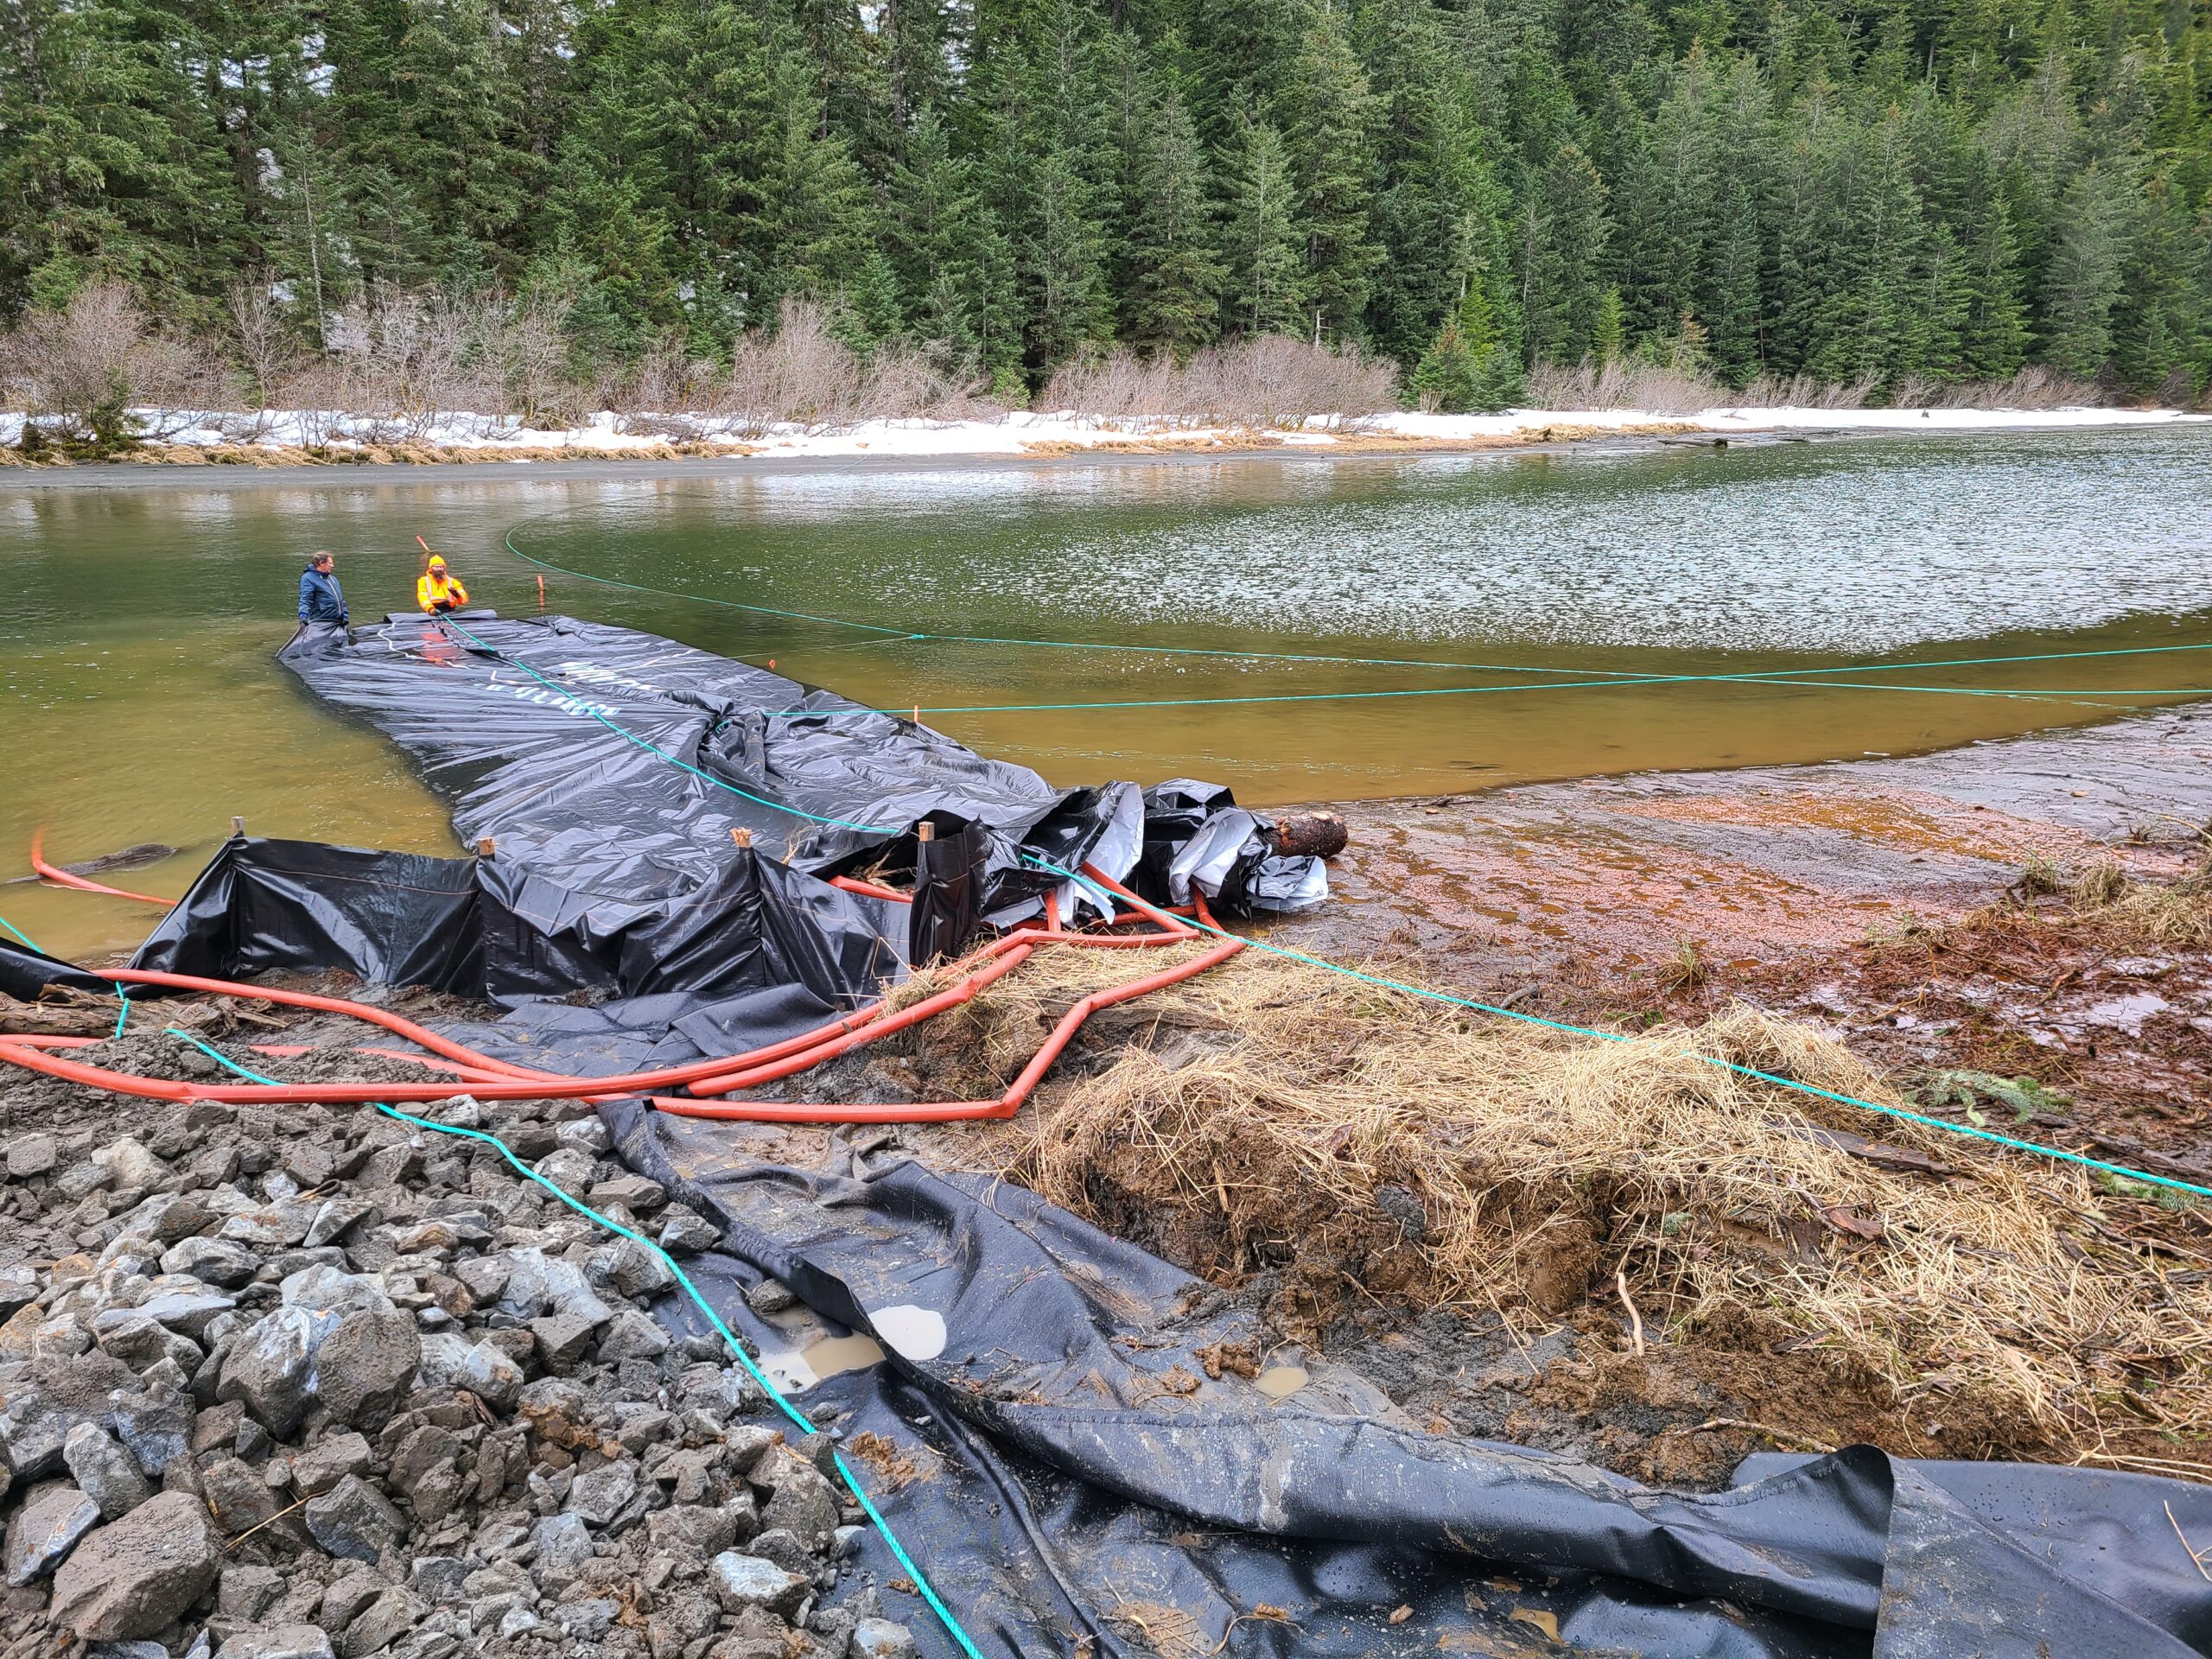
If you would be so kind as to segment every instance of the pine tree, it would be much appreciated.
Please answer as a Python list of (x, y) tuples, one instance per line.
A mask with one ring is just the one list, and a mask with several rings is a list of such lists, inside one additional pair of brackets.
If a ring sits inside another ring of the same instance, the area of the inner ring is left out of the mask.
[(1156, 97), (1138, 138), (1128, 250), (1129, 275), (1123, 308), (1122, 337), (1142, 348), (1182, 353), (1211, 340), (1218, 332), (1220, 300), (1228, 273), (1215, 252), (1215, 226), (1207, 165), (1195, 122), (1172, 86)]
[(1605, 280), (1611, 230), (1605, 184), (1580, 147), (1569, 143), (1557, 151), (1530, 195), (1530, 219), (1535, 230), (1524, 263), (1523, 308), (1527, 348), (1532, 358), (1574, 365), (1593, 355), (1600, 313), (1611, 289)]
[(1251, 333), (1303, 333), (1306, 325), (1305, 238), (1300, 229), (1298, 196), (1292, 180), (1290, 159), (1280, 135), (1266, 122), (1249, 124), (1226, 166), (1228, 193), (1224, 251), (1229, 271), (1229, 296), (1238, 327)]
[(2045, 296), (2044, 355), (2052, 366), (2086, 378), (2101, 372), (2113, 350), (2113, 316), (2121, 294), (2127, 245), (2127, 203), (2113, 172), (2094, 162), (2066, 193), (2062, 216), (2063, 229), (2047, 273)]
[(1370, 234), (1376, 189), (1374, 174), (1376, 105), (1338, 11), (1324, 4), (1305, 33), (1290, 86), (1279, 105), (1300, 203), (1298, 217), (1305, 244), (1304, 299), (1310, 313), (1310, 334), (1318, 343), (1358, 337), (1371, 290), (1373, 273), (1382, 255)]

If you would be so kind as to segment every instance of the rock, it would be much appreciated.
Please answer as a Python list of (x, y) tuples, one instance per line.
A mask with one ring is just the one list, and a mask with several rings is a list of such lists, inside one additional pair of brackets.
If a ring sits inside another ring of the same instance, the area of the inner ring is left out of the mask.
[(378, 1206), (370, 1202), (334, 1197), (318, 1205), (300, 1242), (304, 1248), (315, 1249), (335, 1243), (353, 1229), (365, 1223), (371, 1223), (381, 1212)]
[(674, 1659), (713, 1634), (718, 1622), (715, 1605), (708, 1596), (690, 1589), (676, 1589), (656, 1596), (656, 1605), (647, 1624), (647, 1642), (653, 1659)]
[(842, 1519), (841, 1508), (835, 1490), (813, 1465), (787, 1452), (765, 1479), (757, 1467), (753, 1478), (757, 1484), (773, 1486), (773, 1495), (760, 1514), (764, 1529), (787, 1529), (798, 1535), (810, 1550), (824, 1548)]
[(648, 1548), (652, 1553), (670, 1554), (684, 1560), (707, 1560), (729, 1549), (738, 1540), (735, 1521), (724, 1509), (700, 1504), (682, 1504), (656, 1513), (646, 1518)]
[(510, 1640), (538, 1629), (541, 1622), (532, 1610), (525, 1605), (518, 1605), (509, 1608), (499, 1619), (498, 1633), (500, 1637)]
[(467, 1258), (454, 1264), (453, 1271), (476, 1304), (484, 1305), (496, 1300), (505, 1288), (510, 1274), (510, 1266), (502, 1256), (494, 1255)]
[(596, 1205), (620, 1205), (635, 1214), (643, 1214), (664, 1206), (668, 1200), (664, 1185), (640, 1174), (627, 1173), (593, 1185), (588, 1196)]
[(594, 1115), (560, 1125), (556, 1132), (557, 1145), (581, 1152), (587, 1157), (594, 1159), (607, 1154), (611, 1148), (611, 1137), (604, 1122)]
[(536, 1340), (538, 1356), (549, 1370), (563, 1373), (575, 1366), (588, 1348), (596, 1328), (595, 1323), (582, 1314), (554, 1314), (531, 1320), (530, 1329)]
[(590, 1179), (594, 1161), (590, 1155), (573, 1147), (561, 1147), (537, 1161), (533, 1172), (564, 1192), (573, 1193), (581, 1192)]
[(611, 1599), (592, 1599), (588, 1600), (563, 1602), (554, 1609), (554, 1619), (564, 1634), (573, 1640), (596, 1641), (605, 1635), (620, 1611), (620, 1604)]
[(311, 1388), (336, 1423), (375, 1427), (381, 1424), (412, 1389), (421, 1357), (421, 1338), (414, 1319), (393, 1308), (389, 1311), (357, 1311), (346, 1313), (315, 1352)]
[(182, 1491), (165, 1491), (86, 1536), (56, 1573), (49, 1618), (89, 1640), (127, 1640), (153, 1637), (181, 1616), (213, 1582), (219, 1562), (219, 1548), (200, 1500)]
[(99, 1506), (87, 1494), (68, 1485), (59, 1485), (33, 1495), (7, 1525), (4, 1548), (5, 1582), (11, 1588), (30, 1584), (56, 1568), (81, 1539), (97, 1525), (101, 1518)]
[(0, 1270), (0, 1320), (11, 1317), (21, 1308), (37, 1299), (42, 1288), (38, 1274), (29, 1266), (19, 1266)]
[(386, 1553), (398, 1551), (405, 1541), (405, 1528), (398, 1514), (382, 1495), (357, 1476), (348, 1474), (330, 1491), (308, 1501), (303, 1511), (308, 1531), (327, 1553), (338, 1557), (375, 1563)]
[(613, 1311), (593, 1291), (582, 1270), (572, 1262), (548, 1258), (541, 1249), (526, 1248), (504, 1253), (510, 1274), (496, 1304), (499, 1311), (527, 1322), (550, 1314), (579, 1316), (595, 1326), (613, 1318)]
[(48, 1173), (58, 1165), (60, 1159), (59, 1146), (55, 1137), (50, 1134), (35, 1133), (18, 1136), (9, 1143), (6, 1156), (6, 1172), (10, 1179), (26, 1180)]
[(362, 1571), (349, 1573), (325, 1588), (316, 1618), (317, 1624), (334, 1634), (345, 1631), (355, 1618), (381, 1595), (388, 1586), (374, 1572)]
[(800, 1604), (813, 1592), (811, 1580), (755, 1555), (726, 1550), (709, 1562), (709, 1583), (723, 1611), (734, 1614), (751, 1606), (764, 1607), (787, 1619), (795, 1614)]
[(334, 1659), (334, 1648), (327, 1632), (313, 1624), (289, 1624), (247, 1629), (230, 1636), (215, 1652), (214, 1659)]
[(412, 1318), (400, 1312), (372, 1281), (316, 1265), (283, 1281), (283, 1303), (243, 1334), (226, 1357), (217, 1394), (219, 1400), (240, 1400), (278, 1438), (289, 1438), (312, 1402), (319, 1398), (338, 1422), (376, 1426), (405, 1395), (421, 1357), (420, 1338)]
[(166, 1178), (168, 1173), (167, 1166), (133, 1137), (124, 1137), (92, 1153), (92, 1161), (108, 1171), (118, 1189), (152, 1187)]
[(538, 1522), (532, 1533), (541, 1566), (553, 1567), (572, 1567), (593, 1556), (593, 1543), (582, 1517), (572, 1512), (545, 1517)]
[[(150, 1640), (137, 1641), (103, 1642), (89, 1644), (85, 1650), (86, 1659), (168, 1659), (168, 1650), (161, 1643)], [(201, 1639), (195, 1643), (204, 1656), (209, 1650), (205, 1643), (203, 1631)]]
[(639, 1481), (638, 1465), (626, 1458), (577, 1475), (571, 1485), (565, 1508), (583, 1519), (589, 1526), (606, 1527), (637, 1494)]
[(280, 1508), (261, 1472), (238, 1458), (219, 1459), (201, 1472), (202, 1496), (217, 1527), (233, 1538), (274, 1520)]
[(756, 1555), (799, 1576), (811, 1578), (818, 1565), (813, 1551), (794, 1534), (786, 1529), (778, 1528), (760, 1532), (747, 1546), (747, 1553)]
[(105, 1353), (36, 1361), (28, 1376), (17, 1378), (0, 1391), (0, 1449), (16, 1481), (31, 1481), (60, 1470), (67, 1434), (80, 1421), (99, 1421), (113, 1389), (135, 1386), (136, 1380), (125, 1365)]
[(222, 1618), (249, 1624), (259, 1619), (283, 1594), (286, 1581), (272, 1567), (242, 1563), (226, 1567), (221, 1573), (217, 1592), (217, 1611)]
[(410, 1567), (409, 1586), (422, 1599), (433, 1605), (454, 1603), (461, 1599), (470, 1569), (467, 1562), (453, 1556), (417, 1556)]
[(620, 1239), (592, 1253), (585, 1263), (586, 1276), (594, 1285), (631, 1300), (646, 1300), (673, 1286), (675, 1277), (657, 1252), (632, 1239)]
[(667, 1216), (658, 1242), (670, 1254), (678, 1255), (696, 1254), (713, 1248), (721, 1242), (720, 1230), (687, 1209), (677, 1206), (671, 1208)]
[(205, 1357), (202, 1349), (191, 1339), (133, 1310), (110, 1310), (124, 1316), (99, 1334), (99, 1346), (136, 1371), (145, 1371), (165, 1359), (173, 1360), (187, 1375), (196, 1373)]
[(468, 1338), (452, 1332), (438, 1332), (423, 1338), (423, 1358), (418, 1372), (418, 1385), (464, 1389), (477, 1395), (496, 1412), (504, 1414), (512, 1411), (525, 1383), (524, 1373), (519, 1365), (488, 1341), (472, 1342)]
[(758, 1313), (769, 1315), (786, 1311), (797, 1305), (798, 1298), (787, 1285), (774, 1278), (766, 1278), (747, 1293), (747, 1304)]
[(137, 1389), (120, 1388), (111, 1392), (104, 1422), (131, 1452), (143, 1472), (150, 1478), (160, 1478), (172, 1463), (185, 1459), (198, 1406), (181, 1371), (165, 1358), (136, 1378)]
[(179, 1290), (156, 1295), (134, 1310), (138, 1316), (150, 1319), (199, 1343), (204, 1339), (210, 1323), (219, 1315), (236, 1308), (234, 1299), (209, 1290)]
[(330, 1436), (295, 1455), (289, 1465), (293, 1488), (302, 1496), (315, 1497), (332, 1491), (348, 1475), (365, 1475), (372, 1460), (372, 1450), (366, 1440), (357, 1432), (348, 1431)]
[(347, 1626), (342, 1646), (348, 1659), (363, 1659), (391, 1643), (422, 1621), (428, 1610), (407, 1590), (395, 1586), (387, 1589)]
[(71, 1430), (65, 1441), (64, 1458), (79, 1489), (97, 1504), (101, 1518), (112, 1522), (149, 1499), (152, 1490), (131, 1454), (105, 1429), (91, 1422), (79, 1422)]
[(633, 1310), (618, 1314), (600, 1339), (599, 1357), (603, 1362), (615, 1362), (627, 1358), (655, 1358), (667, 1351), (671, 1344), (667, 1335), (652, 1318)]
[(188, 1237), (172, 1245), (163, 1253), (160, 1262), (164, 1272), (188, 1275), (225, 1289), (238, 1289), (252, 1281), (260, 1268), (260, 1258), (252, 1251), (233, 1241), (212, 1237)]
[(829, 1553), (833, 1560), (847, 1560), (856, 1557), (868, 1528), (860, 1525), (842, 1525), (836, 1529)]
[(851, 1638), (850, 1650), (856, 1659), (912, 1659), (919, 1652), (916, 1642), (906, 1625), (881, 1618), (864, 1618), (856, 1624)]

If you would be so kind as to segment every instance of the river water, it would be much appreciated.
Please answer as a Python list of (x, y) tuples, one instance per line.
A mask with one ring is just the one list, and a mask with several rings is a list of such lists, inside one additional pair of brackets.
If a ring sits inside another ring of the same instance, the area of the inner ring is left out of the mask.
[[(2212, 652), (2185, 651), (1839, 676), (1841, 664), (2212, 645), (2212, 432), (2176, 429), (1428, 456), (874, 467), (702, 464), (657, 477), (510, 467), (212, 475), (184, 471), (1, 480), (0, 879), (29, 869), (23, 850), (40, 825), (59, 861), (156, 840), (181, 851), (115, 884), (174, 894), (239, 815), (255, 833), (449, 851), (446, 815), (389, 744), (321, 709), (270, 657), (290, 632), (296, 574), (308, 549), (332, 548), (357, 619), (410, 606), (421, 535), (450, 557), (478, 601), (512, 613), (548, 608), (658, 631), (922, 717), (982, 750), (1034, 766), (1058, 783), (1192, 775), (1228, 782), (1251, 803), (1445, 792), (1608, 772), (1802, 761), (1928, 750), (2124, 712), (2129, 690), (2212, 686)], [(130, 944), (156, 912), (21, 884), (0, 887), (0, 912), (53, 950), (80, 954)], [(1669, 679), (1746, 672), (1796, 677), (1795, 684)]]

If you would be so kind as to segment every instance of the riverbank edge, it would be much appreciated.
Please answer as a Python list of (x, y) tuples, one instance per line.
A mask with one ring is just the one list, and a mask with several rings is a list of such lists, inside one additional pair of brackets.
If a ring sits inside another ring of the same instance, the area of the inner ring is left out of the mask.
[(1341, 427), (1175, 430), (1155, 423), (1097, 421), (1065, 415), (963, 422), (879, 421), (834, 431), (779, 431), (757, 439), (640, 439), (617, 433), (610, 416), (575, 429), (463, 435), (466, 423), (448, 423), (426, 438), (378, 442), (346, 439), (320, 444), (222, 441), (223, 416), (172, 442), (148, 441), (131, 453), (103, 461), (26, 457), (18, 448), (0, 444), (0, 486), (126, 487), (177, 474), (255, 483), (341, 477), (359, 468), (404, 468), (417, 476), (479, 475), (486, 466), (526, 467), (534, 476), (658, 476), (705, 472), (745, 474), (779, 470), (875, 470), (1230, 459), (1380, 459), (1669, 443), (1764, 442), (1938, 433), (1953, 435), (2153, 428), (2212, 423), (2212, 415), (2171, 409), (2066, 409), (2056, 410), (1727, 409), (1678, 416), (1637, 410), (1512, 410), (1490, 416), (1392, 412)]

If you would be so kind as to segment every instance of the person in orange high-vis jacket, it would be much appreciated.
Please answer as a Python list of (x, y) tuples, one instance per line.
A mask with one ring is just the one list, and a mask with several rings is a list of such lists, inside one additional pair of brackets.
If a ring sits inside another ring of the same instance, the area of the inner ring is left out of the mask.
[(419, 607), (426, 613), (442, 614), (465, 606), (468, 603), (468, 594), (459, 579), (449, 575), (442, 557), (435, 555), (430, 557), (423, 575), (417, 581), (417, 596)]

